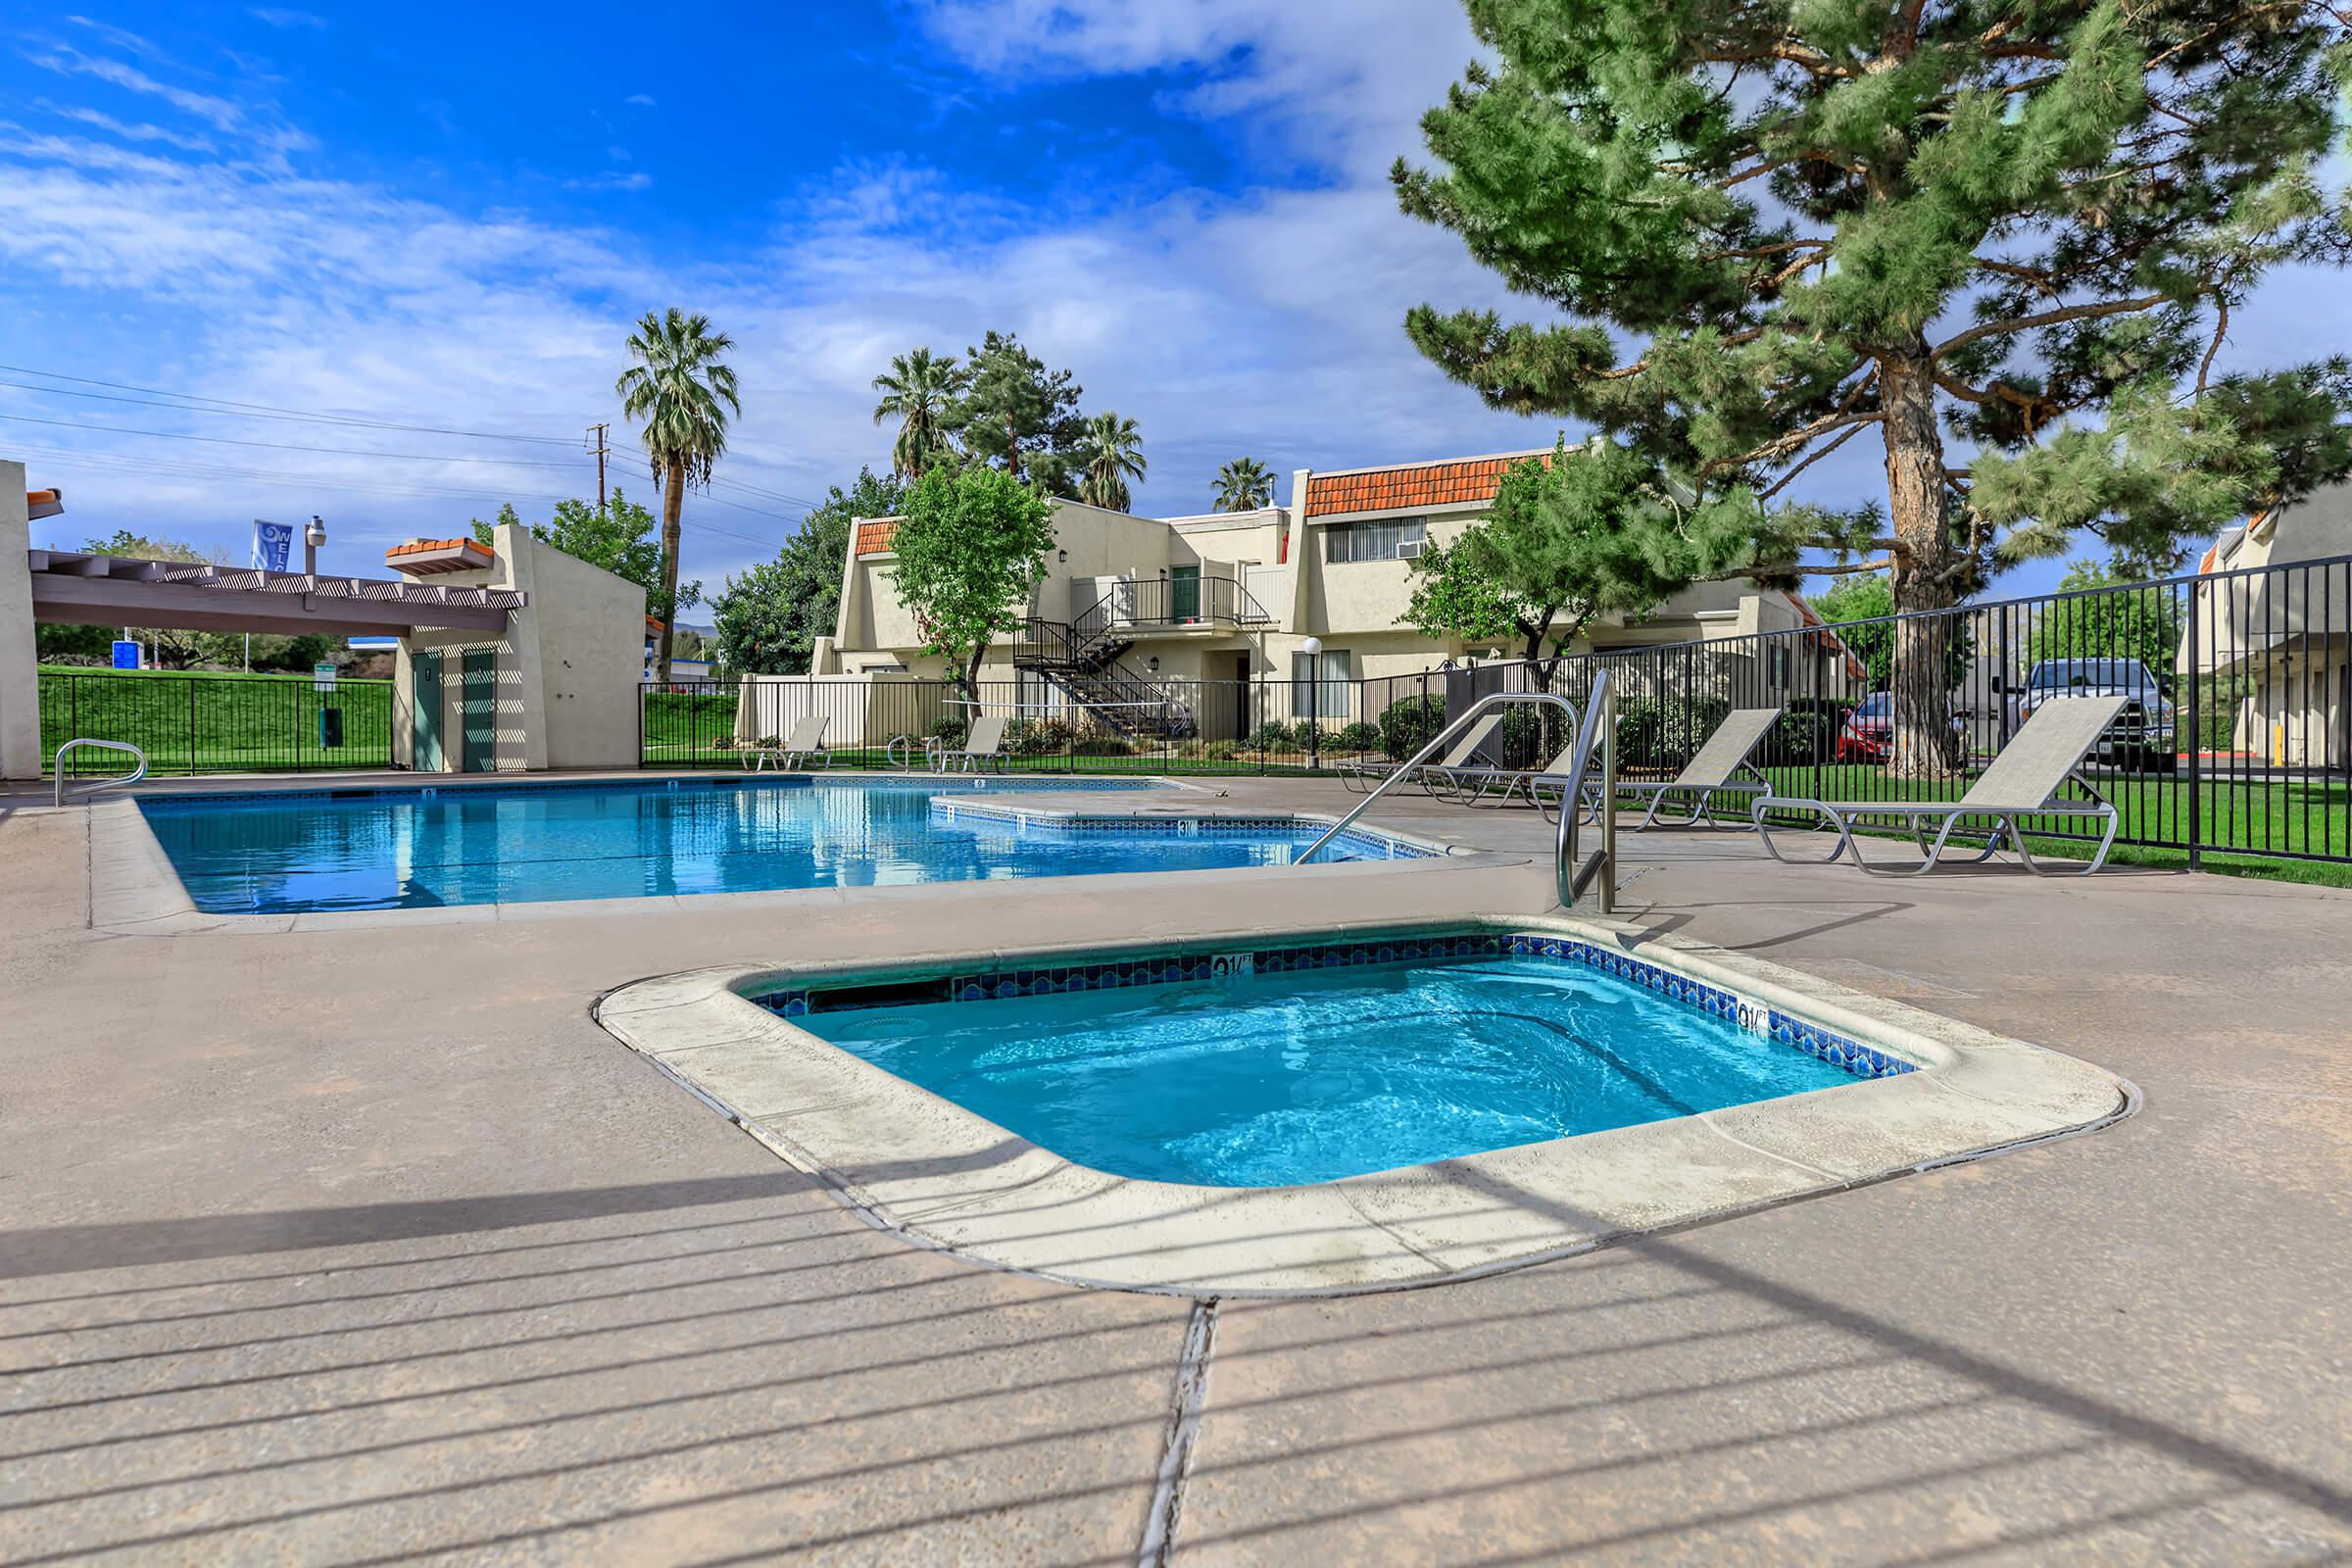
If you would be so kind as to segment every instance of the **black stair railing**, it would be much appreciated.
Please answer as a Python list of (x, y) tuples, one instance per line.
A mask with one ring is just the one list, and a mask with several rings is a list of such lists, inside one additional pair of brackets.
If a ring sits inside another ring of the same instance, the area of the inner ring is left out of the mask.
[(1119, 583), (1071, 622), (1073, 641), (1082, 646), (1107, 640), (1130, 628), (1174, 628), (1200, 625), (1262, 626), (1272, 624), (1275, 618), (1237, 579), (1219, 574), (1194, 577), (1156, 577)]

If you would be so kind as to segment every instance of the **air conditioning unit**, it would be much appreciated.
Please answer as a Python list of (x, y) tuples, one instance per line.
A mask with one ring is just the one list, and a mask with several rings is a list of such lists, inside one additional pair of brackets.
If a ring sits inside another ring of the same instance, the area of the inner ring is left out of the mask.
[(1410, 561), (1418, 558), (1423, 554), (1426, 540), (1405, 540), (1398, 543), (1396, 559)]

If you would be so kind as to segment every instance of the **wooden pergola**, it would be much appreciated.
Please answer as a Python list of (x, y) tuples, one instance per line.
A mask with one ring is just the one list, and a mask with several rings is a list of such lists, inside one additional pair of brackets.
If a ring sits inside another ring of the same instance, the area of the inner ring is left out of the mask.
[(525, 606), (526, 594), (515, 590), (328, 575), (35, 549), (27, 552), (35, 621), (41, 622), (291, 634), (402, 635), (424, 627), (503, 633), (509, 613)]

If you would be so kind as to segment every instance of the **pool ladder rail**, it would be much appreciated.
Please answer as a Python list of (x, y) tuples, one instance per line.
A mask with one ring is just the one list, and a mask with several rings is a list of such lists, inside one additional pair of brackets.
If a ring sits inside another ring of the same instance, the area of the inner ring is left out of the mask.
[(93, 738), (74, 738), (59, 746), (53, 756), (52, 764), (55, 773), (53, 806), (63, 807), (68, 794), (65, 761), (68, 753), (76, 748), (89, 748), (128, 753), (136, 759), (136, 768), (127, 775), (110, 776), (85, 785), (76, 786), (71, 793), (79, 796), (86, 796), (107, 788), (134, 784), (148, 775), (148, 758), (140, 748), (130, 743)]
[[(1407, 761), (1390, 772), (1359, 804), (1318, 837), (1293, 864), (1306, 864), (1320, 849), (1348, 828), (1383, 796), (1411, 777), (1489, 710), (1514, 704), (1556, 707), (1565, 712), (1577, 735), (1569, 768), (1560, 785), (1560, 807), (1555, 847), (1555, 884), (1559, 906), (1569, 908), (1597, 880), (1599, 912), (1613, 913), (1616, 877), (1615, 833), (1616, 768), (1615, 694), (1608, 669), (1597, 672), (1582, 715), (1568, 698), (1548, 692), (1501, 692), (1481, 698), (1437, 733)], [(1587, 809), (1579, 810), (1596, 750), (1600, 762), (1597, 798)], [(1600, 846), (1588, 856), (1581, 854), (1581, 821), (1597, 820)]]

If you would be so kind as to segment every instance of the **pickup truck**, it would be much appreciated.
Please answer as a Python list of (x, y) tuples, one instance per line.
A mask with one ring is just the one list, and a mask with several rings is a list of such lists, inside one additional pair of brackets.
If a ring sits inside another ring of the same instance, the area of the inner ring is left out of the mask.
[(2132, 701), (2101, 736), (2091, 755), (2114, 765), (2172, 772), (2177, 763), (2175, 705), (2166, 697), (2158, 680), (2138, 659), (2092, 658), (2040, 661), (2033, 665), (2022, 688), (2012, 690), (2007, 700), (2013, 723), (2022, 724), (2039, 706), (2057, 697), (2122, 695)]

